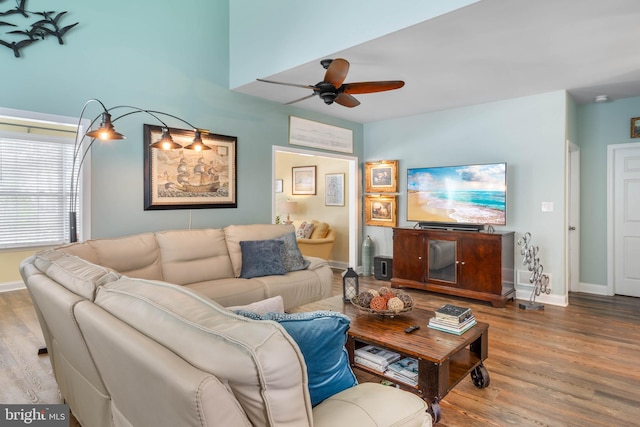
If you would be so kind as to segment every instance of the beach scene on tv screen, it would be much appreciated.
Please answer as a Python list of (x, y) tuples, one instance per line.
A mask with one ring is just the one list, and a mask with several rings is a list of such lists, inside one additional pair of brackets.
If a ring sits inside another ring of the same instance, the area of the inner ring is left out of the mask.
[(442, 167), (409, 169), (407, 183), (408, 196), (407, 221), (506, 225), (506, 163), (494, 164)]

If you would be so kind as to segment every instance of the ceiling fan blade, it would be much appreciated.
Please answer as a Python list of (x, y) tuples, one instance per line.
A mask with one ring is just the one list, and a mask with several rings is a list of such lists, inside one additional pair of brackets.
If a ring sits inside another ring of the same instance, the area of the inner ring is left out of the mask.
[(346, 78), (349, 68), (349, 63), (346, 59), (338, 58), (334, 59), (328, 67), (324, 78), (324, 82), (329, 83), (336, 88), (340, 87)]
[(357, 106), (361, 104), (360, 103), (357, 99), (352, 96), (345, 93), (340, 93), (335, 99), (334, 103), (335, 102), (346, 107), (352, 108)]
[(313, 92), (312, 94), (286, 103), (283, 105), (288, 105), (302, 101), (312, 97), (316, 95), (317, 92)]
[(275, 84), (297, 87), (314, 90), (314, 91), (318, 89), (314, 86), (310, 85), (306, 85), (290, 83), (280, 82), (262, 79), (256, 79), (257, 81)]
[(371, 82), (367, 82), (349, 83), (343, 85), (343, 93), (350, 94), (362, 94), (379, 92), (398, 89), (404, 86), (405, 83), (402, 81), (375, 81)]

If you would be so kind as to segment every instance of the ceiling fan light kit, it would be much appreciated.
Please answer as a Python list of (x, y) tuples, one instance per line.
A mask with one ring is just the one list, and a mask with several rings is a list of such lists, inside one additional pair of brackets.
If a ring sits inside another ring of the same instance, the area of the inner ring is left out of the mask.
[(348, 83), (343, 83), (349, 70), (349, 62), (341, 58), (335, 59), (324, 59), (320, 61), (322, 66), (327, 70), (323, 80), (314, 85), (305, 85), (280, 82), (262, 79), (256, 79), (263, 82), (303, 88), (313, 90), (312, 94), (287, 103), (285, 104), (292, 104), (312, 97), (317, 94), (328, 106), (334, 103), (350, 108), (360, 105), (360, 102), (350, 94), (363, 94), (380, 92), (398, 89), (404, 86), (404, 82), (399, 80), (387, 81), (379, 81)]

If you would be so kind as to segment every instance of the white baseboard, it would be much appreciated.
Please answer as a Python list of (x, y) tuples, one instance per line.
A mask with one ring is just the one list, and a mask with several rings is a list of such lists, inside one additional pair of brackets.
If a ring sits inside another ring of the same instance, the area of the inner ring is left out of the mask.
[(602, 285), (580, 282), (578, 285), (578, 290), (575, 292), (580, 292), (593, 294), (600, 295), (608, 296), (612, 295), (608, 290), (608, 285)]
[[(535, 297), (535, 301), (540, 303), (564, 307), (568, 306), (568, 296), (564, 295), (546, 294), (541, 294)], [(521, 300), (529, 301), (531, 294), (533, 288), (529, 289), (516, 289), (516, 299)]]
[(18, 281), (14, 282), (10, 282), (0, 283), (0, 292), (5, 292), (18, 290), (23, 289), (25, 289), (25, 284), (21, 281)]
[(337, 269), (341, 269), (345, 270), (348, 268), (348, 264), (343, 262), (332, 260), (330, 262), (329, 260), (329, 265), (333, 268)]

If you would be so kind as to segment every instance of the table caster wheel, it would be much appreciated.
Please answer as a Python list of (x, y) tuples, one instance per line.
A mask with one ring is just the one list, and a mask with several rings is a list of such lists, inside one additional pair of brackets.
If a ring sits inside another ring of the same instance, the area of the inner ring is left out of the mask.
[(434, 424), (438, 423), (441, 419), (441, 411), (440, 406), (438, 402), (434, 402), (429, 405), (429, 407), (428, 411), (432, 419), (432, 423)]
[(472, 370), (470, 375), (474, 385), (478, 388), (482, 389), (488, 387), (490, 383), (490, 378), (489, 373), (482, 363)]

